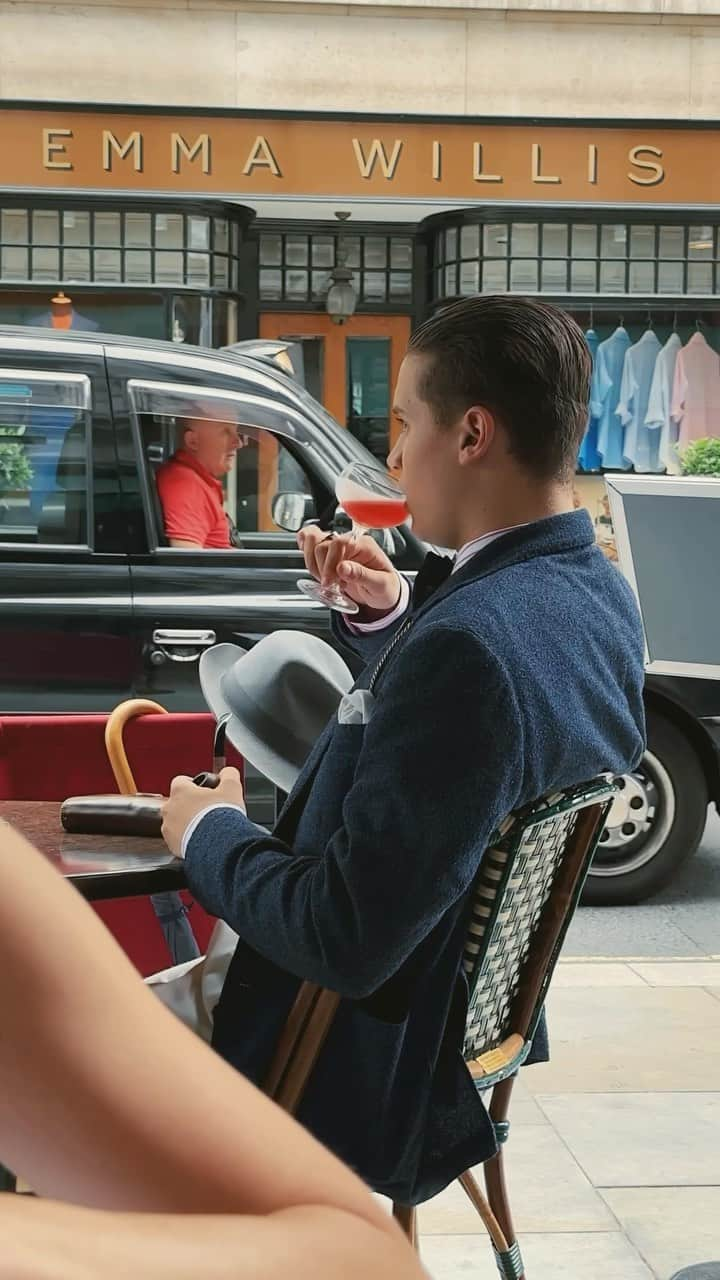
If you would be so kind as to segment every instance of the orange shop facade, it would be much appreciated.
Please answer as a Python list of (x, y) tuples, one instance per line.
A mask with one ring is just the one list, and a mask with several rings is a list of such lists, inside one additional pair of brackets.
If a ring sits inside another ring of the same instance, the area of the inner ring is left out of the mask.
[(482, 292), (539, 294), (566, 308), (601, 340), (622, 323), (634, 339), (651, 324), (661, 341), (675, 329), (684, 341), (699, 325), (717, 349), (720, 332), (720, 129), (695, 122), (419, 118), (0, 103), (0, 323), (56, 324), (218, 346), (251, 336), (294, 338), (302, 344), (306, 382), (332, 413), (381, 455), (391, 442), (390, 401), (392, 384), (412, 325), (452, 298)]

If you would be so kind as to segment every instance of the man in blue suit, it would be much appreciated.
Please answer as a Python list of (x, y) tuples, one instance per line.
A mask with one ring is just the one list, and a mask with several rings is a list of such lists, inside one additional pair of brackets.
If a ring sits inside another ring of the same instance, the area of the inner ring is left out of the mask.
[[(369, 663), (357, 686), (372, 690), (364, 723), (330, 723), (311, 754), (271, 836), (246, 818), (238, 774), (226, 770), (221, 787), (210, 794), (181, 779), (174, 782), (163, 828), (171, 848), (185, 856), (188, 884), (204, 908), (226, 920), (241, 937), (215, 1013), (213, 1043), (222, 1055), (255, 1081), (262, 1080), (301, 979), (339, 991), (342, 1001), (299, 1111), (299, 1119), (379, 1191), (404, 1204), (419, 1203), (495, 1150), (491, 1125), (461, 1057), (466, 988), (460, 965), (470, 890), (490, 834), (509, 812), (551, 790), (636, 767), (643, 749), (643, 645), (639, 617), (626, 582), (595, 545), (589, 515), (574, 508), (572, 485), (578, 448), (586, 425), (591, 357), (573, 319), (541, 301), (489, 296), (461, 301), (436, 315), (414, 334), (399, 376), (394, 409), (402, 430), (388, 463), (399, 472), (418, 536), (458, 552), (454, 560), (429, 557), (411, 590), (371, 538), (355, 543), (308, 528), (300, 538), (308, 567), (318, 578), (337, 576), (362, 607), (354, 625), (339, 621), (337, 634)], [(543, 1035), (536, 1037), (535, 1059), (548, 1053)]]

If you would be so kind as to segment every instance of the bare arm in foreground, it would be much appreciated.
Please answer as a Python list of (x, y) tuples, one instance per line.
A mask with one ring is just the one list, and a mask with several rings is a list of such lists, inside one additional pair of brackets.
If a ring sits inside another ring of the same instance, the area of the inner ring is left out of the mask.
[(0, 1254), (0, 1277), (32, 1278), (143, 1275), (150, 1279), (282, 1277), (291, 1256), (295, 1280), (346, 1280), (373, 1272), (381, 1280), (419, 1280), (421, 1268), (394, 1225), (357, 1178), (298, 1125), (190, 1033), (150, 993), (104, 927), (72, 888), (16, 833), (0, 823), (0, 1158), (42, 1196), (72, 1201), (89, 1209), (1, 1196), (0, 1225), (5, 1243)]

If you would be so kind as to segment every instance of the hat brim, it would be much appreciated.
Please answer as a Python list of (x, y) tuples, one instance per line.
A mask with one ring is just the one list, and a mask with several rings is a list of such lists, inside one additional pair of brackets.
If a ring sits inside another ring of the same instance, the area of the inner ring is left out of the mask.
[(292, 790), (300, 770), (297, 765), (281, 756), (246, 725), (234, 712), (223, 695), (221, 686), (222, 676), (249, 651), (234, 644), (224, 643), (207, 650), (200, 657), (199, 674), (202, 693), (209, 708), (216, 719), (229, 714), (226, 732), (228, 739), (245, 760), (282, 791), (288, 793)]

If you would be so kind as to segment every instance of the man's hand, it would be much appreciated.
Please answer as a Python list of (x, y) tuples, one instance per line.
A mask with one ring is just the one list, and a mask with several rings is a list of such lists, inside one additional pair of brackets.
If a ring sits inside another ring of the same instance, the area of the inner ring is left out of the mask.
[(245, 810), (244, 793), (238, 770), (233, 767), (226, 767), (219, 774), (221, 781), (217, 788), (212, 789), (195, 785), (189, 777), (181, 775), (174, 778), (171, 784), (169, 799), (162, 805), (162, 835), (169, 849), (177, 856), (181, 856), (183, 836), (189, 824), (196, 815), (211, 806), (219, 804), (239, 805)]
[(298, 544), (303, 553), (307, 570), (324, 585), (339, 581), (344, 591), (366, 612), (379, 617), (395, 608), (400, 596), (400, 578), (392, 563), (375, 541), (369, 535), (356, 540), (351, 535), (335, 535), (331, 537), (316, 526), (309, 526), (299, 531)]

